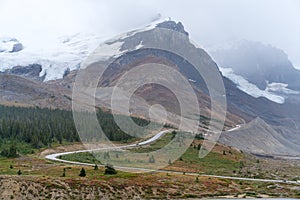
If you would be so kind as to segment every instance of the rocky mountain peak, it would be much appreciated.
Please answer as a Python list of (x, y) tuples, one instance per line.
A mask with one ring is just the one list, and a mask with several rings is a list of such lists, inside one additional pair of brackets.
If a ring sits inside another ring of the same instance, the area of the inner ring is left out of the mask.
[(8, 69), (3, 73), (17, 75), (25, 77), (33, 80), (42, 81), (44, 80), (46, 74), (42, 76), (40, 76), (40, 72), (42, 71), (42, 66), (39, 64), (31, 64), (27, 66), (16, 66), (10, 69)]
[(188, 36), (189, 34), (189, 33), (185, 31), (183, 24), (180, 22), (177, 23), (174, 21), (169, 20), (171, 21), (165, 21), (161, 23), (157, 24), (156, 28), (157, 27), (162, 28), (166, 28), (172, 30), (182, 33)]

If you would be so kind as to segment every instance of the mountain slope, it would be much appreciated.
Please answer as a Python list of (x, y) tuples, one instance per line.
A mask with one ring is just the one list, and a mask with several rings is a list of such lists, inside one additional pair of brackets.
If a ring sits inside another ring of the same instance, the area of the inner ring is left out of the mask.
[[(98, 64), (103, 62), (108, 63), (108, 67), (104, 72), (99, 82), (99, 87), (104, 87), (107, 89), (102, 91), (101, 96), (109, 96), (110, 94), (104, 95), (105, 92), (110, 93), (113, 88), (121, 79), (123, 75), (141, 65), (154, 64), (153, 68), (159, 64), (168, 66), (180, 72), (189, 82), (197, 96), (201, 111), (201, 114), (209, 118), (211, 114), (210, 108), (211, 104), (207, 87), (204, 80), (192, 64), (186, 59), (172, 52), (172, 47), (170, 51), (164, 50), (163, 47), (169, 47), (175, 44), (183, 48), (180, 50), (188, 52), (194, 57), (192, 59), (196, 60), (204, 75), (210, 76), (213, 73), (220, 75), (216, 64), (204, 50), (196, 47), (189, 41), (188, 34), (181, 23), (177, 23), (173, 21), (164, 21), (156, 25), (152, 25), (145, 28), (129, 32), (105, 42), (96, 51), (94, 60), (87, 62), (92, 64), (87, 66), (85, 70), (90, 76), (90, 80), (86, 79), (86, 85), (88, 85), (93, 76), (97, 73)], [(149, 106), (156, 104), (160, 104), (164, 105), (168, 112), (178, 115), (180, 109), (178, 102), (174, 93), (179, 94), (187, 100), (194, 95), (189, 92), (183, 92), (181, 85), (173, 87), (171, 91), (167, 88), (152, 84), (146, 84), (138, 89), (135, 94), (146, 101)], [(236, 116), (228, 112), (227, 117), (227, 126), (232, 126), (237, 122), (243, 121)], [(142, 86), (143, 84), (143, 75), (136, 73), (125, 85), (133, 84), (136, 79)], [(187, 104), (190, 114), (194, 114), (193, 118), (200, 117), (199, 113), (195, 113), (195, 108)], [(174, 81), (174, 78), (180, 78), (166, 74), (163, 81), (168, 82)], [(137, 109), (142, 110), (146, 112), (147, 108), (137, 108), (135, 104), (131, 111), (135, 113)], [(173, 31), (183, 33), (180, 39), (176, 39)], [(162, 48), (151, 48), (155, 40)], [(159, 29), (163, 27), (165, 29), (172, 29), (167, 34)], [(221, 106), (219, 106), (219, 113), (215, 113), (221, 120)], [(102, 99), (99, 103), (110, 102), (109, 97), (105, 100)], [(148, 72), (153, 74), (153, 78), (155, 78), (155, 70)], [(173, 85), (176, 85), (176, 79), (175, 81)]]
[(295, 69), (285, 53), (281, 50), (270, 45), (265, 45), (259, 42), (254, 42), (246, 40), (239, 40), (223, 45), (219, 45), (208, 49), (213, 58), (215, 59), (224, 75), (234, 81), (240, 89), (253, 96), (256, 97), (262, 96), (271, 100), (277, 103), (283, 103), (290, 97), (299, 96), (300, 92), (300, 70)]
[[(298, 144), (293, 142), (289, 137), (286, 137), (275, 130), (263, 120), (259, 118), (257, 118), (238, 130), (229, 132), (225, 132), (221, 135), (220, 142), (226, 144), (230, 146), (234, 146), (241, 150), (255, 154), (262, 155), (285, 156), (298, 156), (300, 152)], [(298, 141), (300, 136), (298, 136)]]
[(18, 105), (19, 103), (30, 106), (48, 107), (66, 109), (71, 109), (71, 91), (67, 90), (64, 88), (56, 85), (52, 85), (36, 81), (33, 81), (23, 77), (15, 75), (0, 74), (0, 102), (4, 104), (10, 101), (10, 105)]

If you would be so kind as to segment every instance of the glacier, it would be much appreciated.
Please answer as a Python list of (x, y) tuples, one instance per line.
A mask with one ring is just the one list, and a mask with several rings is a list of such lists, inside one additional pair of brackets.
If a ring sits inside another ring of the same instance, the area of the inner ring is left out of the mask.
[[(12, 52), (13, 45), (19, 41), (17, 39), (8, 37), (0, 37), (0, 72), (3, 72), (16, 66), (27, 66), (33, 64), (39, 64), (42, 66), (42, 70), (39, 75), (41, 77), (45, 77), (44, 81), (56, 80), (62, 78), (66, 71), (67, 70), (75, 70), (87, 65), (85, 62), (86, 59), (90, 60), (89, 55), (95, 51), (97, 55), (97, 49), (101, 49), (101, 55), (96, 59), (106, 59), (110, 57), (116, 57), (127, 51), (120, 51), (123, 43), (120, 41), (137, 33), (150, 30), (156, 27), (156, 25), (164, 21), (172, 19), (159, 18), (152, 21), (148, 26), (135, 29), (125, 33), (120, 34), (108, 40), (108, 37), (101, 37), (95, 34), (79, 33), (69, 36), (64, 36), (56, 38), (51, 44), (51, 45), (46, 41), (38, 47), (26, 43), (21, 50), (16, 52)], [(139, 49), (143, 47), (143, 43), (139, 43), (135, 49)]]
[(277, 85), (278, 87), (278, 84), (269, 84), (269, 87), (268, 87), (264, 90), (259, 89), (257, 86), (251, 83), (243, 77), (239, 75), (235, 74), (232, 68), (225, 68), (219, 67), (219, 69), (223, 75), (235, 83), (239, 89), (248, 94), (256, 98), (260, 97), (264, 97), (274, 102), (279, 104), (283, 104), (285, 101), (285, 97), (278, 95), (272, 92), (276, 91), (275, 87), (273, 86)]

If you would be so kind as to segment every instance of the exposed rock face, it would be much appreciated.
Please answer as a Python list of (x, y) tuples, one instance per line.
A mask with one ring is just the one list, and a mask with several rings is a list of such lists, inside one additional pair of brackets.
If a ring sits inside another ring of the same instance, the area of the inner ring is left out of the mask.
[(164, 22), (163, 22), (159, 24), (157, 24), (157, 27), (161, 28), (165, 28), (173, 30), (184, 34), (188, 36), (189, 34), (189, 33), (185, 31), (183, 24), (180, 22), (177, 23), (173, 21), (166, 21)]
[(12, 50), (10, 51), (11, 53), (18, 52), (22, 50), (23, 50), (23, 45), (20, 43), (15, 43), (13, 46)]
[(21, 76), (34, 80), (42, 81), (44, 80), (44, 76), (40, 77), (40, 73), (42, 70), (42, 66), (38, 64), (30, 64), (32, 65), (24, 66), (18, 66), (14, 67), (11, 69), (5, 71), (6, 74), (12, 74)]
[[(103, 53), (100, 45), (100, 53), (96, 52), (95, 55), (102, 55), (108, 52), (107, 48), (117, 46), (118, 51), (112, 55), (110, 61), (103, 61), (103, 57), (95, 58), (94, 62), (95, 66), (88, 66), (87, 69), (93, 77), (97, 68), (97, 61), (110, 63), (99, 82), (99, 86), (105, 87), (108, 89), (117, 83), (122, 75), (140, 65), (147, 64), (159, 64), (166, 65), (173, 68), (177, 71), (189, 81), (195, 92), (192, 94), (181, 90), (177, 86), (174, 90), (183, 97), (187, 102), (195, 93), (199, 101), (199, 106), (201, 111), (201, 115), (205, 115), (207, 118), (211, 118), (211, 103), (207, 86), (204, 81), (203, 77), (216, 77), (216, 74), (221, 76), (216, 64), (211, 58), (203, 49), (195, 47), (190, 41), (188, 35), (183, 26), (180, 22), (167, 21), (157, 25), (155, 28), (140, 30), (135, 32), (133, 31), (127, 34), (126, 37), (115, 38), (104, 43)], [(157, 104), (163, 105), (170, 112), (178, 114), (179, 107), (175, 106), (176, 98), (165, 88), (152, 85), (148, 85), (141, 88), (136, 94), (146, 100), (150, 105)], [(226, 125), (230, 126), (236, 122), (241, 120), (236, 116), (228, 112), (227, 114), (228, 120)], [(199, 115), (193, 105), (188, 105), (189, 114), (195, 116)], [(165, 74), (165, 82), (176, 78), (171, 75)], [(211, 89), (220, 92), (215, 80)], [(222, 116), (221, 106), (218, 107), (219, 111), (217, 114), (220, 120)], [(197, 64), (197, 68), (190, 63), (188, 57), (192, 57), (191, 60)], [(131, 80), (142, 80), (139, 74)], [(158, 27), (163, 27), (167, 29), (175, 30), (176, 31), (162, 30)], [(178, 50), (182, 56), (172, 52)], [(154, 43), (160, 47), (153, 47)], [(177, 31), (183, 33), (178, 35)], [(134, 108), (132, 113), (136, 114)], [(87, 84), (90, 81), (86, 79)], [(128, 84), (131, 84), (130, 79)]]
[(15, 38), (0, 38), (0, 53), (2, 52), (13, 53), (18, 52), (22, 50), (23, 50), (23, 46), (22, 43), (21, 43)]
[[(153, 63), (164, 64), (175, 67), (175, 69), (179, 70), (183, 75), (187, 77), (187, 79), (193, 80), (197, 80), (193, 84), (197, 86), (202, 92), (208, 94), (208, 90), (204, 80), (194, 67), (187, 61), (183, 58), (175, 54), (170, 52), (157, 49), (140, 49), (135, 51), (127, 53), (121, 56), (114, 61), (105, 72), (102, 79), (99, 83), (105, 86), (112, 84), (124, 73), (131, 68), (133, 68), (135, 64), (137, 65), (143, 63), (148, 63), (146, 62)], [(215, 68), (217, 67), (213, 61), (209, 56), (204, 54), (201, 59), (202, 61), (201, 66), (204, 68)]]

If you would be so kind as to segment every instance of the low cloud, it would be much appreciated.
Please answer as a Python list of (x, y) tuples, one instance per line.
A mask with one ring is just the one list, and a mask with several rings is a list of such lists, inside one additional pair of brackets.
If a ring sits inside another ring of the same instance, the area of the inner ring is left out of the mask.
[(194, 40), (198, 43), (204, 46), (208, 46), (228, 40), (244, 38), (271, 44), (284, 50), (296, 66), (300, 67), (300, 58), (299, 54), (300, 50), (300, 2), (296, 0), (280, 0), (276, 1), (270, 0), (229, 0), (225, 1), (213, 0), (205, 0), (183, 1), (178, 0), (166, 1), (155, 0), (149, 1), (132, 0), (120, 1), (116, 0), (108, 1), (82, 0), (7, 0), (2, 0), (0, 3), (0, 19), (1, 35), (5, 35), (17, 37), (28, 43), (35, 43), (39, 45), (45, 40), (50, 41), (58, 36), (74, 34), (80, 32), (88, 32), (95, 33), (102, 36), (108, 36), (147, 24), (159, 13), (166, 17), (170, 17), (176, 20), (182, 21)]

